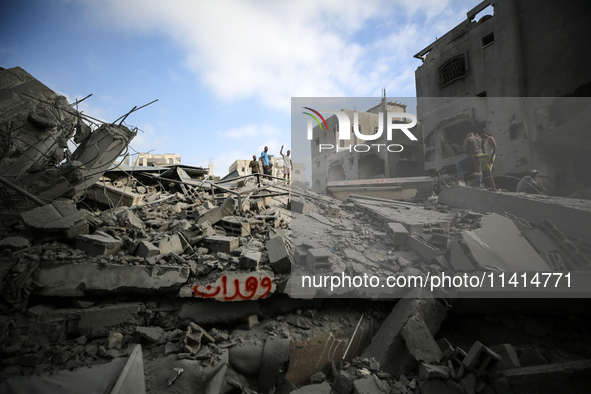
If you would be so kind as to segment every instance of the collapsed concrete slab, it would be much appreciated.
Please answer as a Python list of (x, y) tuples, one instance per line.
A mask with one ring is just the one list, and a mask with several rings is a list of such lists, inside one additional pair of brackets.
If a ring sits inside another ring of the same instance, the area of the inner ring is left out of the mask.
[(199, 280), (181, 288), (179, 292), (179, 297), (192, 297), (222, 301), (242, 301), (263, 299), (274, 293), (276, 289), (275, 276), (272, 272), (263, 270), (249, 272), (227, 272), (215, 278), (210, 277), (200, 278)]
[(75, 264), (68, 262), (52, 262), (46, 261), (41, 263), (40, 268), (35, 277), (35, 281), (42, 287), (34, 292), (34, 294), (46, 296), (71, 297), (78, 297), (91, 294), (124, 293), (154, 294), (158, 293), (175, 292), (186, 282), (189, 276), (189, 268), (177, 266), (104, 265), (87, 263)]
[(93, 234), (89, 234), (79, 235), (76, 240), (76, 248), (85, 252), (89, 256), (104, 256), (116, 254), (122, 248), (122, 241), (102, 232), (98, 231)]
[(476, 230), (462, 232), (463, 238), (474, 258), (480, 266), (490, 268), (513, 272), (536, 271), (547, 272), (551, 270), (549, 266), (543, 260), (533, 248), (521, 235), (521, 233), (510, 219), (496, 214), (491, 214), (482, 218), (482, 227)]
[(60, 235), (69, 238), (73, 238), (80, 234), (84, 234), (88, 233), (89, 229), (88, 225), (84, 218), (85, 216), (83, 212), (78, 211), (74, 203), (69, 201), (55, 201), (50, 204), (21, 213), (21, 217), (28, 231), (34, 235)]
[(417, 315), (421, 317), (430, 334), (435, 335), (446, 316), (446, 311), (444, 306), (435, 299), (414, 299), (406, 298), (399, 301), (373, 338), (370, 344), (362, 354), (362, 357), (369, 358), (374, 357), (384, 371), (396, 376), (406, 373), (416, 367), (417, 363), (416, 359), (411, 355), (403, 337), (402, 332), (411, 318)]
[(93, 337), (106, 336), (110, 330), (115, 329), (121, 325), (130, 323), (135, 324), (139, 323), (138, 313), (142, 310), (144, 304), (134, 303), (121, 303), (102, 307), (94, 307), (84, 310), (81, 315), (78, 326), (78, 330), (80, 334), (93, 338)]
[(336, 198), (342, 201), (346, 200), (352, 194), (388, 199), (397, 200), (424, 199), (431, 196), (433, 192), (433, 178), (429, 177), (407, 177), (403, 178), (389, 178), (356, 180), (351, 180), (328, 182), (327, 187), (327, 191)]
[(425, 209), (421, 207), (406, 203), (392, 201), (388, 202), (383, 200), (353, 197), (349, 199), (359, 208), (368, 213), (382, 224), (383, 227), (387, 228), (388, 224), (392, 222), (400, 223), (406, 228), (410, 235), (415, 235), (421, 232), (425, 226), (438, 226), (448, 231), (452, 219), (451, 215)]
[(442, 190), (437, 198), (440, 203), (459, 208), (468, 209), (483, 213), (492, 212), (502, 215), (509, 213), (530, 221), (536, 222), (543, 218), (548, 219), (563, 232), (591, 242), (591, 210), (587, 209), (561, 205), (555, 202), (555, 197), (549, 198), (545, 201), (535, 200), (512, 193), (498, 193), (467, 187), (458, 186), (453, 188)]

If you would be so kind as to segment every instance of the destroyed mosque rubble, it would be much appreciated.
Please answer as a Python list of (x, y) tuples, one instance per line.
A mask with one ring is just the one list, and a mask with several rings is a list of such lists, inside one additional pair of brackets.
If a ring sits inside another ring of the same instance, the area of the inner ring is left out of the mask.
[[(0, 242), (0, 392), (60, 392), (96, 388), (96, 392), (301, 393), (507, 393), (586, 392), (591, 385), (591, 344), (588, 331), (589, 307), (584, 299), (512, 299), (480, 299), (478, 294), (442, 289), (434, 297), (404, 288), (375, 293), (362, 288), (331, 292), (325, 288), (297, 286), (300, 273), (390, 276), (422, 276), (442, 273), (499, 272), (589, 272), (591, 267), (591, 205), (589, 201), (534, 197), (505, 192), (495, 193), (461, 186), (437, 188), (442, 179), (425, 179), (422, 186), (439, 191), (427, 199), (391, 200), (356, 194), (354, 186), (344, 201), (291, 186), (277, 177), (259, 184), (253, 175), (215, 182), (203, 168), (179, 165), (152, 168), (112, 166), (135, 134), (123, 125), (103, 124), (92, 130), (72, 107), (21, 69), (12, 69), (2, 80), (2, 138), (8, 141), (1, 159), (3, 209)], [(70, 155), (65, 141), (73, 136), (79, 147)], [(52, 174), (51, 182), (39, 183)]]

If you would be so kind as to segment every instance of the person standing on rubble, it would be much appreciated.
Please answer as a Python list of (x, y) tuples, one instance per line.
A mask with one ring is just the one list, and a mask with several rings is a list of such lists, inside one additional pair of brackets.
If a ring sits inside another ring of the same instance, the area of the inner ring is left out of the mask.
[(283, 154), (283, 148), (284, 146), (282, 145), (280, 152), (284, 162), (283, 170), (284, 174), (284, 179), (290, 180), (290, 174), (293, 169), (293, 166), (292, 161), (290, 155), (290, 150), (287, 150), (287, 154)]
[[(456, 162), (456, 169), (460, 178), (465, 181), (466, 180), (464, 176), (467, 172), (479, 172), (479, 166), (478, 161), (473, 159), (473, 155), (476, 154), (482, 153), (481, 147), (481, 143), (480, 138), (474, 135), (474, 133), (468, 133), (464, 141), (463, 146), (464, 151), (466, 155), (465, 157)], [(471, 171), (471, 167), (475, 166), (473, 170)]]
[(535, 180), (536, 175), (540, 172), (536, 171), (538, 170), (532, 169), (529, 174), (523, 177), (519, 182), (516, 188), (516, 192), (521, 193), (535, 194), (540, 193), (545, 190), (544, 186), (537, 183)]
[[(270, 162), (268, 155), (268, 147), (266, 146), (265, 145), (264, 150), (261, 154), (260, 160), (262, 164), (263, 168), (263, 174), (268, 175), (272, 175), (272, 165)], [(270, 179), (269, 177), (265, 177), (266, 179)]]
[(476, 158), (478, 164), (482, 166), (482, 172), (484, 172), (485, 178), (489, 180), (492, 189), (495, 193), (497, 191), (493, 176), (492, 175), (493, 164), (496, 157), (497, 146), (496, 142), (492, 136), (490, 136), (487, 130), (483, 130), (479, 133), (483, 144), (484, 152), (485, 153), (475, 154), (471, 157)]
[(260, 186), (260, 169), (259, 162), (257, 159), (256, 155), (253, 155), (253, 159), (249, 164), (249, 166), (253, 175), (256, 175), (257, 181), (259, 184)]

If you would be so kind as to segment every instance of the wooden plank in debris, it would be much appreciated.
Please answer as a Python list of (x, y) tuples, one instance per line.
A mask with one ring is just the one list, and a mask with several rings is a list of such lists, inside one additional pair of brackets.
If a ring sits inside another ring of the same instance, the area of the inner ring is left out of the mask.
[(104, 184), (101, 182), (97, 182), (88, 189), (87, 192), (86, 197), (93, 201), (108, 205), (112, 207), (133, 206), (141, 204), (142, 200), (142, 196), (125, 189), (115, 187), (108, 184)]

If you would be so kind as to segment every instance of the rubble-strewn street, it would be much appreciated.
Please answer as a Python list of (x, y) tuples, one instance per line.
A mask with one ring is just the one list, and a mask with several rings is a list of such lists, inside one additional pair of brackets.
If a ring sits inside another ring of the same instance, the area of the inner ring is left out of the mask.
[[(135, 132), (124, 125), (88, 119), (22, 69), (1, 70), (0, 131), (2, 140), (0, 202), (0, 392), (78, 392), (91, 388), (97, 392), (156, 393), (417, 393), (586, 393), (591, 385), (591, 348), (588, 289), (572, 288), (559, 295), (540, 285), (539, 273), (551, 273), (578, 283), (591, 272), (591, 201), (533, 196), (503, 191), (496, 193), (427, 177), (388, 181), (405, 200), (395, 200), (363, 194), (364, 186), (338, 185), (340, 199), (295, 187), (282, 178), (259, 179), (251, 175), (216, 181), (204, 168), (179, 165), (160, 167), (128, 167), (119, 162)], [(429, 285), (333, 286), (337, 276), (429, 280)], [(490, 279), (489, 298), (476, 286), (432, 286), (435, 278), (476, 273)], [(492, 283), (493, 278), (503, 278), (509, 288), (523, 274), (523, 283), (505, 294)], [(72, 153), (67, 142), (72, 137), (78, 146)], [(332, 275), (330, 282), (316, 282)]]

